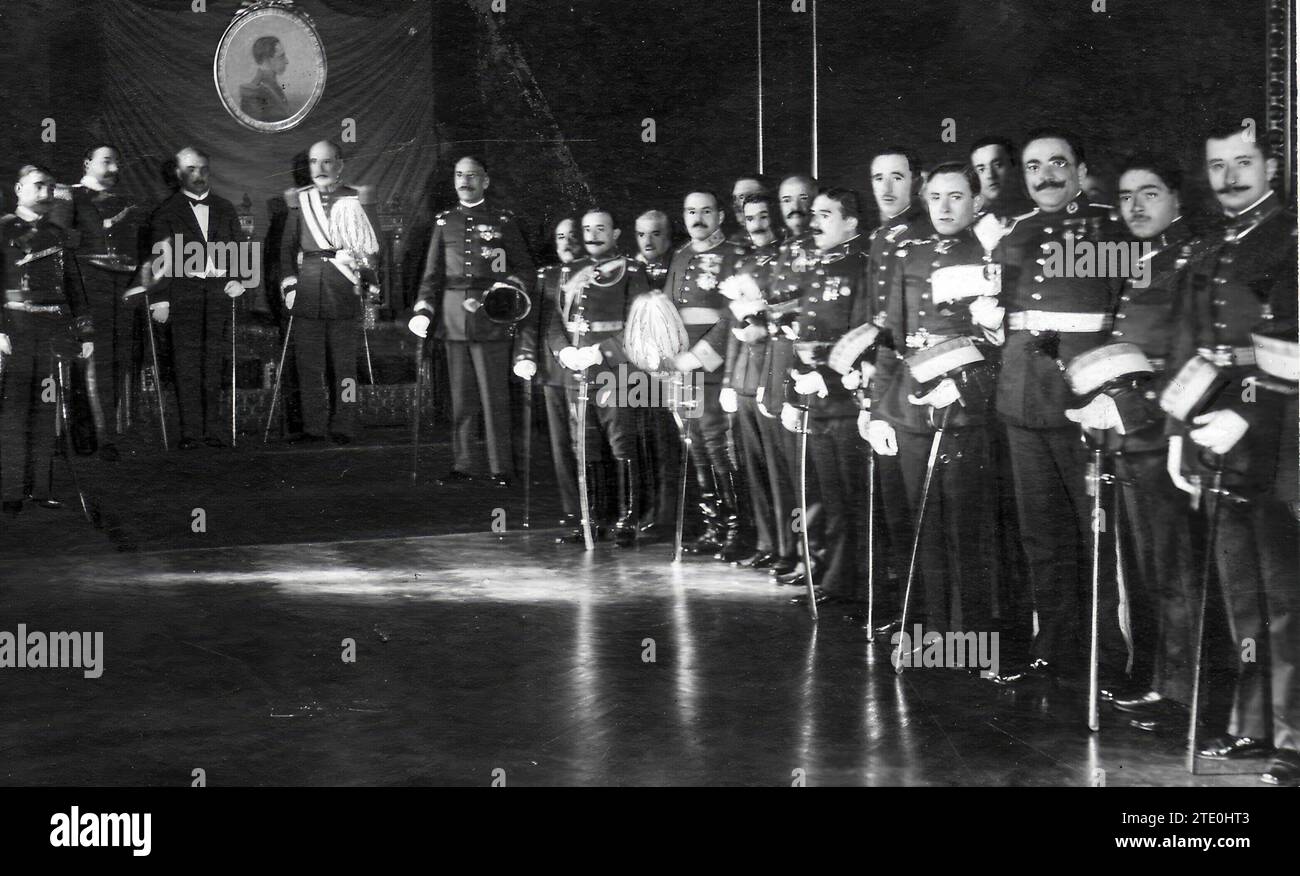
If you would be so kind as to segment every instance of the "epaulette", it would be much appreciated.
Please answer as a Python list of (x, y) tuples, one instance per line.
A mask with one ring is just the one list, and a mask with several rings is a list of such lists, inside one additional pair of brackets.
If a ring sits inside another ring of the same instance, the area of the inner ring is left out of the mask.
[(311, 186), (303, 186), (301, 187), (293, 187), (285, 190), (284, 194), (284, 198), (287, 206), (292, 209), (298, 206), (300, 194), (312, 188)]
[(537, 275), (539, 279), (542, 279), (547, 269), (546, 267), (542, 267), (537, 269)]
[(446, 224), (446, 217), (452, 211), (448, 210), (444, 210), (435, 214), (435, 221), (437, 225), (441, 226)]

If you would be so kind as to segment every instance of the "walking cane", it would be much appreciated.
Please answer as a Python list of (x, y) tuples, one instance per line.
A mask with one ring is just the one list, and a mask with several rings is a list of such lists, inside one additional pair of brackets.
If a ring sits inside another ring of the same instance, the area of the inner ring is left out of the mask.
[(801, 414), (800, 431), (800, 463), (799, 480), (800, 502), (800, 526), (804, 560), (805, 580), (810, 617), (816, 623), (819, 618), (812, 569), (813, 564), (808, 531), (808, 510), (806, 486), (807, 462), (807, 449), (809, 429), (810, 411), (806, 406)]
[[(904, 639), (907, 635), (906, 622), (919, 551), (919, 545), (922, 533), (927, 502), (943, 436), (948, 421), (951, 405), (944, 407), (943, 415), (932, 439), (920, 500), (918, 504), (914, 526), (914, 535), (906, 580), (903, 605), (900, 621), (900, 637), (898, 650), (895, 656), (895, 672), (902, 675), (904, 668), (902, 649)], [(932, 407), (928, 415), (932, 425), (934, 411)]]
[(237, 417), (236, 384), (237, 365), (236, 352), (236, 321), (237, 299), (231, 298), (231, 320), (230, 324), (231, 332), (231, 421), (232, 438), (231, 443), (232, 448), (237, 446)]
[(164, 451), (169, 450), (169, 443), (166, 426), (166, 413), (164, 403), (164, 396), (161, 384), (161, 376), (154, 332), (152, 315), (147, 290), (144, 294), (145, 310), (145, 327), (148, 334), (151, 360), (154, 374), (154, 382), (158, 405), (159, 415), (159, 422)]
[(875, 523), (874, 519), (875, 499), (875, 474), (876, 462), (874, 450), (869, 445), (867, 450), (868, 458), (867, 470), (868, 488), (867, 523), (867, 557), (868, 561), (867, 582), (867, 607), (866, 620), (867, 642), (872, 643), (875, 638), (873, 613), (874, 609), (875, 548)]
[(523, 444), (524, 508), (524, 517), (522, 527), (526, 529), (530, 529), (531, 488), (531, 477), (533, 397), (533, 383), (531, 378), (524, 381), (525, 387), (525, 396), (523, 424)]
[(1086, 478), (1086, 487), (1091, 499), (1091, 595), (1090, 628), (1089, 685), (1087, 717), (1089, 730), (1093, 732), (1099, 732), (1099, 633), (1101, 530), (1103, 469), (1103, 452), (1101, 439), (1089, 436), (1089, 431), (1084, 429), (1082, 438), (1092, 451)]
[(682, 412), (682, 407), (685, 403), (684, 392), (684, 379), (680, 373), (675, 373), (669, 384), (673, 387), (676, 403), (672, 409), (672, 415), (678, 428), (681, 445), (681, 461), (675, 526), (673, 563), (681, 563), (684, 553), (683, 540), (687, 485), (691, 461), (692, 438), (690, 430), (690, 421), (685, 418)]
[(294, 316), (291, 312), (287, 325), (281, 354), (276, 372), (272, 399), (264, 432), (263, 444), (269, 443), (269, 434), (275, 415), (284, 367), (286, 363), (287, 351), (291, 336), (294, 320)]
[(423, 373), (424, 350), (426, 338), (422, 337), (417, 339), (415, 363), (416, 373), (415, 394), (413, 402), (412, 437), (411, 483), (416, 484), (418, 480), (420, 422), (422, 417)]
[(1222, 493), (1223, 456), (1215, 453), (1208, 461), (1211, 472), (1210, 486), (1205, 495), (1205, 509), (1208, 520), (1201, 583), (1200, 605), (1197, 617), (1193, 661), (1192, 694), (1189, 719), (1187, 765), (1189, 773), (1193, 775), (1197, 773), (1196, 761), (1198, 745), (1201, 679), (1205, 624), (1209, 595), (1209, 587), (1215, 562), (1215, 549), (1220, 518), (1220, 501)]

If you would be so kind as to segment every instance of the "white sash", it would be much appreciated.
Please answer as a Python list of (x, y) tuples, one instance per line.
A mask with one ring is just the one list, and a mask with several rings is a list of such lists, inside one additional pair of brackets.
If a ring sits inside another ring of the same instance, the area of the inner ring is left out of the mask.
[[(319, 249), (337, 251), (338, 247), (331, 241), (325, 229), (330, 226), (322, 204), (319, 190), (313, 187), (300, 193), (299, 200), (301, 208), (301, 214), (309, 232)], [(335, 258), (327, 259), (354, 287), (360, 283), (359, 275), (349, 266), (342, 264)]]

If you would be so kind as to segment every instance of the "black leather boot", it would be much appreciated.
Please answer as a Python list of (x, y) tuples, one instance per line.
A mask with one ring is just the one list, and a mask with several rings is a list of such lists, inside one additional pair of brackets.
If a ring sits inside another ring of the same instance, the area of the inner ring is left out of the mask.
[(749, 554), (741, 542), (741, 531), (738, 499), (733, 472), (727, 471), (719, 472), (715, 469), (714, 476), (718, 486), (718, 502), (719, 514), (717, 519), (720, 533), (721, 546), (714, 554), (715, 559), (730, 563), (738, 561)]
[[(588, 502), (591, 519), (591, 526), (593, 542), (600, 542), (607, 531), (598, 524), (598, 515), (603, 495), (602, 464), (587, 464), (586, 471)], [(572, 532), (556, 538), (556, 543), (584, 545), (585, 539), (580, 512), (575, 521), (577, 525)]]
[(628, 547), (635, 544), (638, 534), (638, 526), (639, 472), (632, 459), (616, 459), (615, 463), (617, 467), (617, 494), (619, 505), (618, 512), (619, 516), (614, 525), (614, 540), (619, 547)]
[(711, 466), (697, 467), (697, 478), (700, 484), (701, 494), (698, 505), (704, 517), (705, 531), (684, 547), (684, 552), (692, 554), (712, 554), (722, 548), (722, 534), (719, 527), (719, 516), (717, 486)]

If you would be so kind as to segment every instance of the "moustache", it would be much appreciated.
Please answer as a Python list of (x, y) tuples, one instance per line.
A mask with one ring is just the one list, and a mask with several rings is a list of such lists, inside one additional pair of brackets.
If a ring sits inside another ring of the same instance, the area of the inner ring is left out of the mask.
[(1064, 189), (1066, 184), (1062, 181), (1047, 180), (1035, 186), (1035, 191), (1043, 191), (1049, 189)]
[(1250, 187), (1243, 185), (1231, 185), (1215, 189), (1215, 194), (1220, 194), (1239, 193), (1248, 191)]
[(786, 213), (785, 215), (787, 219), (797, 217), (806, 217), (807, 213), (801, 209), (795, 208)]
[(691, 227), (694, 228), (708, 228), (707, 224), (702, 222), (694, 222)]

